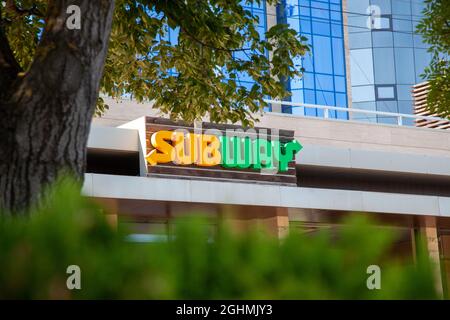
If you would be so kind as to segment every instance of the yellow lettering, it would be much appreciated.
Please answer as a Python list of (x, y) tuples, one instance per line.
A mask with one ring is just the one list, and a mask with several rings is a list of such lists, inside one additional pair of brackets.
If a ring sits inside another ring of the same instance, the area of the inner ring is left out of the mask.
[(173, 161), (174, 163), (182, 165), (189, 165), (195, 163), (197, 158), (196, 145), (197, 145), (196, 140), (195, 134), (186, 134), (183, 132), (174, 132), (173, 137), (174, 146), (175, 150), (175, 157)]
[(151, 165), (155, 165), (159, 163), (167, 163), (173, 161), (175, 156), (174, 147), (167, 141), (172, 141), (173, 131), (159, 131), (152, 134), (151, 139), (151, 144), (155, 149), (151, 150), (146, 157), (146, 159)]
[(220, 146), (221, 146), (220, 141), (218, 137), (214, 135), (199, 135), (201, 150), (201, 154), (198, 162), (197, 160), (197, 165), (202, 166), (210, 166), (219, 165), (221, 161)]

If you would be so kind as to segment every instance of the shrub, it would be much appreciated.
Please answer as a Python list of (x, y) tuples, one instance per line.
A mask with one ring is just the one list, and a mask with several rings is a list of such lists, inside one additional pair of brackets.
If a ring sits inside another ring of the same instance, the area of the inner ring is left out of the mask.
[[(125, 240), (126, 230), (116, 230), (106, 222), (103, 209), (88, 199), (80, 196), (73, 182), (63, 179), (58, 183), (42, 206), (34, 211), (30, 217), (0, 217), (0, 298), (49, 299), (233, 299), (382, 299), (436, 298), (431, 267), (424, 252), (419, 252), (416, 264), (402, 264), (386, 254), (395, 238), (393, 234), (373, 227), (368, 221), (354, 218), (347, 222), (338, 238), (324, 230), (314, 237), (293, 233), (281, 241), (256, 230), (243, 234), (232, 234), (227, 226), (220, 224), (215, 235), (211, 236), (198, 218), (177, 221), (174, 236), (170, 241), (149, 243), (133, 243)], [(81, 290), (68, 290), (66, 284), (67, 277), (66, 268), (70, 265), (78, 265), (81, 269)], [(366, 283), (368, 277), (367, 266), (377, 264), (381, 269), (381, 290), (368, 290)]]

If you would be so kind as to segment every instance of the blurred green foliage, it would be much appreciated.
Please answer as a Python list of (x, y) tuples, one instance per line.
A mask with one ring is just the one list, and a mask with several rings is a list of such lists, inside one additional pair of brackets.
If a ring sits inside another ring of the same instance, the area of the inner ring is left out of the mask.
[(430, 89), (427, 98), (427, 107), (432, 113), (436, 113), (440, 116), (450, 118), (450, 0), (424, 0), (425, 6), (423, 12), (423, 17), (416, 27), (417, 32), (422, 35), (425, 43), (429, 45), (428, 51), (431, 57), (431, 62), (425, 69), (422, 77), (428, 81), (430, 85)]
[[(91, 298), (134, 299), (308, 299), (379, 299), (436, 298), (431, 267), (424, 252), (419, 252), (415, 265), (396, 262), (386, 255), (395, 235), (371, 226), (367, 221), (354, 218), (345, 225), (338, 237), (325, 231), (313, 236), (293, 233), (281, 241), (257, 230), (237, 235), (222, 225), (212, 237), (204, 222), (193, 219), (178, 221), (171, 241), (148, 243), (133, 243), (125, 240), (126, 230), (117, 230), (106, 222), (103, 210), (89, 200), (78, 195), (77, 187), (70, 180), (59, 180), (56, 188), (49, 192), (42, 206), (29, 217), (2, 217), (0, 221), (0, 298), (51, 299)], [(66, 286), (66, 268), (70, 265), (78, 265), (81, 269), (81, 290), (68, 290)], [(377, 264), (381, 269), (381, 290), (368, 290), (366, 285), (368, 265)]]

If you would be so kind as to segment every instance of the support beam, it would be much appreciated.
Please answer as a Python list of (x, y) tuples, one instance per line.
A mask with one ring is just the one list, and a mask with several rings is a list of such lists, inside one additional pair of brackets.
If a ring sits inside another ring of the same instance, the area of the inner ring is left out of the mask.
[(426, 242), (426, 245), (429, 256), (434, 266), (435, 277), (436, 287), (438, 294), (443, 295), (443, 288), (441, 271), (440, 262), (440, 257), (439, 242), (437, 226), (437, 221), (436, 217), (432, 216), (425, 216), (420, 218), (420, 232)]

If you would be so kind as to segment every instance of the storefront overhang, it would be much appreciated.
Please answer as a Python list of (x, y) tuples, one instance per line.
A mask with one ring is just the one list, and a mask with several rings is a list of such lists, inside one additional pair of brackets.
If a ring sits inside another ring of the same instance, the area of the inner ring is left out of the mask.
[(206, 203), (271, 207), (280, 208), (295, 208), (385, 213), (450, 217), (450, 197), (405, 194), (361, 191), (295, 187), (245, 183), (148, 177), (138, 177), (98, 174), (86, 174), (83, 190), (85, 196), (100, 198), (178, 202), (197, 204)]

